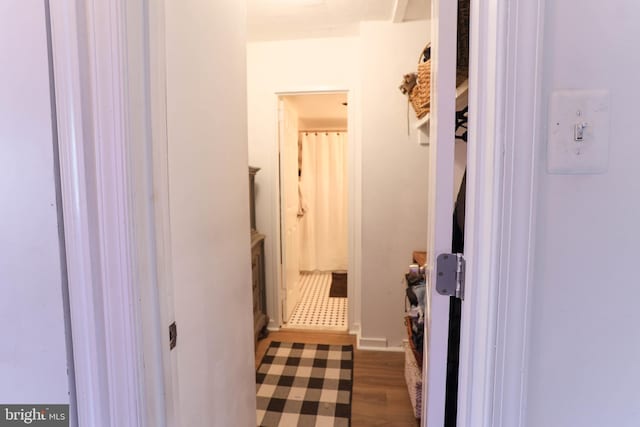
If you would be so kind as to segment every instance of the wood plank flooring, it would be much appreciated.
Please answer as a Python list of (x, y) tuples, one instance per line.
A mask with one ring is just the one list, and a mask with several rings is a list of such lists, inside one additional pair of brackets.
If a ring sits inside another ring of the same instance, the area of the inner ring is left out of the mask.
[[(420, 424), (414, 417), (404, 378), (404, 354), (394, 352), (362, 351), (356, 349), (354, 353), (354, 380), (352, 402), (352, 427), (416, 427)], [(355, 349), (356, 337), (346, 333), (332, 332), (318, 332), (286, 330), (276, 332), (271, 332), (267, 338), (259, 341), (256, 350), (255, 363), (256, 369), (271, 341), (334, 344), (353, 344)]]

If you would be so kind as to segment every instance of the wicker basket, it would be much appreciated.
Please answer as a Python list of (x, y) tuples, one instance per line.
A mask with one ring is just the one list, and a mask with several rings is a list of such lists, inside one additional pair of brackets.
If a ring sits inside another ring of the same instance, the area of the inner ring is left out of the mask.
[(430, 61), (427, 61), (418, 65), (418, 77), (416, 86), (413, 89), (410, 95), (410, 100), (418, 118), (421, 118), (430, 112), (430, 93), (431, 81), (430, 77), (431, 73)]
[(407, 386), (408, 392), (413, 409), (415, 418), (420, 419), (422, 414), (422, 394), (423, 382), (421, 366), (417, 364), (412, 351), (408, 343), (405, 343), (405, 379)]
[(421, 118), (428, 114), (430, 110), (431, 73), (431, 61), (430, 59), (425, 62), (422, 62), (424, 53), (429, 47), (429, 43), (421, 52), (418, 65), (417, 82), (416, 86), (414, 87), (409, 95), (409, 98), (418, 118)]
[(422, 366), (423, 362), (423, 358), (422, 349), (418, 350), (415, 346), (413, 340), (413, 334), (411, 317), (405, 316), (404, 320), (407, 331), (408, 338), (408, 342), (413, 353), (415, 359), (419, 366)]

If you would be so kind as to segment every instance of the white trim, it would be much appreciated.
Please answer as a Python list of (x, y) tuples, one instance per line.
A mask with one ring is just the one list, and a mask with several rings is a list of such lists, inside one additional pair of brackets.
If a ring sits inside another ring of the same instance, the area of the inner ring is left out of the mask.
[(274, 120), (278, 124), (277, 128), (275, 150), (272, 158), (273, 170), (272, 182), (275, 183), (272, 201), (273, 222), (272, 224), (273, 236), (279, 236), (271, 241), (274, 257), (273, 264), (274, 285), (271, 290), (267, 290), (271, 295), (274, 306), (268, 308), (272, 313), (275, 308), (275, 316), (271, 315), (268, 330), (276, 330), (284, 324), (279, 319), (283, 319), (281, 291), (283, 291), (280, 258), (280, 227), (280, 207), (278, 201), (280, 197), (279, 164), (279, 123), (278, 100), (283, 96), (313, 94), (346, 93), (348, 102), (348, 119), (347, 123), (349, 151), (348, 167), (349, 173), (349, 203), (348, 260), (348, 294), (355, 296), (348, 298), (347, 314), (349, 329), (354, 329), (361, 321), (361, 229), (362, 213), (361, 206), (362, 158), (361, 143), (357, 131), (358, 127), (356, 121), (357, 114), (355, 108), (357, 104), (355, 90), (343, 87), (320, 86), (316, 87), (302, 87), (291, 90), (281, 90), (275, 92), (275, 107)]
[(75, 378), (77, 398), (76, 404), (77, 420), (71, 419), (71, 425), (90, 426), (109, 426), (109, 401), (107, 383), (107, 374), (104, 363), (103, 321), (100, 317), (100, 282), (92, 261), (92, 237), (94, 230), (90, 220), (92, 213), (87, 196), (91, 193), (87, 187), (85, 140), (83, 128), (84, 121), (79, 50), (79, 24), (75, 2), (65, 2), (51, 1), (50, 5), (52, 46), (53, 51), (61, 183), (67, 262)]
[(130, 144), (132, 145), (128, 87), (129, 75), (127, 52), (126, 2), (122, 0), (107, 2), (96, 0), (87, 3), (87, 18), (89, 54), (89, 65), (91, 73), (94, 151), (96, 168), (95, 172), (98, 238), (100, 243), (100, 267), (102, 288), (106, 359), (109, 390), (109, 401), (111, 422), (120, 425), (142, 425), (144, 412), (141, 326), (134, 239), (132, 179)]
[(455, 151), (456, 38), (457, 18), (457, 2), (445, 0), (431, 0), (432, 15), (431, 102), (430, 141), (429, 153), (428, 202), (429, 209), (427, 219), (428, 288), (426, 294), (426, 312), (423, 372), (428, 373), (423, 383), (422, 426), (443, 426), (445, 421), (446, 385), (448, 353), (450, 297), (437, 294), (435, 287), (436, 280), (435, 259), (439, 254), (451, 252), (454, 175)]
[(470, 67), (469, 128), (466, 213), (465, 218), (465, 256), (467, 260), (466, 286), (467, 290), (466, 300), (462, 305), (459, 378), (458, 409), (458, 426), (489, 426), (491, 411), (489, 403), (493, 387), (493, 378), (495, 348), (492, 344), (495, 338), (496, 285), (495, 280), (498, 258), (499, 225), (497, 216), (500, 212), (501, 196), (501, 183), (503, 168), (501, 163), (502, 131), (501, 105), (496, 102), (502, 91), (502, 80), (496, 75), (502, 71), (499, 66), (504, 60), (505, 51), (499, 47), (504, 41), (500, 26), (502, 22), (498, 5), (500, 0), (495, 0), (476, 5), (471, 10)]
[(281, 330), (281, 328), (275, 324), (277, 323), (272, 319), (270, 319), (268, 324), (267, 326), (267, 330), (271, 332), (276, 332)]
[(535, 145), (540, 104), (541, 48), (543, 25), (543, 0), (493, 0), (488, 2), (472, 3), (472, 13), (469, 144), (467, 227), (465, 250), (469, 259), (467, 279), (468, 301), (463, 305), (459, 389), (458, 426), (524, 426), (525, 418), (528, 319), (535, 208), (536, 156)]
[[(166, 329), (175, 319), (170, 204), (168, 138), (167, 119), (166, 53), (165, 6), (164, 1), (152, 1), (148, 3), (149, 65), (148, 71), (149, 81), (149, 100), (152, 149), (151, 148), (154, 203), (156, 274), (160, 312), (161, 336), (167, 337)], [(166, 346), (162, 346), (160, 352), (164, 382), (164, 398), (166, 426), (178, 426), (180, 418), (179, 411), (179, 389), (177, 351), (168, 351)], [(145, 360), (153, 355), (153, 348), (145, 348)]]
[(357, 349), (363, 351), (371, 351), (394, 352), (404, 352), (404, 346), (388, 346), (388, 342), (386, 338), (370, 338), (358, 336), (357, 345)]
[(386, 349), (388, 342), (386, 338), (363, 337), (358, 333), (358, 349), (364, 349), (362, 348), (373, 349)]
[(544, 0), (519, 0), (508, 4), (509, 11), (506, 26), (508, 45), (505, 77), (506, 85), (503, 111), (510, 113), (505, 117), (504, 137), (505, 157), (505, 194), (502, 211), (503, 235), (501, 245), (497, 316), (498, 322), (496, 345), (496, 368), (492, 426), (524, 426), (526, 422), (526, 381), (528, 362), (529, 317), (535, 228), (537, 168), (538, 156), (536, 148), (542, 106), (541, 91), (544, 20)]
[[(52, 39), (58, 120), (62, 195), (68, 263), (71, 323), (77, 393), (78, 424), (101, 426), (118, 425), (139, 426), (145, 423), (146, 396), (144, 386), (142, 319), (140, 301), (138, 251), (147, 243), (136, 240), (135, 220), (137, 203), (133, 196), (134, 186), (133, 159), (134, 125), (130, 108), (132, 97), (129, 86), (131, 79), (127, 29), (128, 7), (135, 7), (123, 0), (108, 2), (94, 0), (87, 2), (51, 2)], [(137, 59), (133, 67), (142, 67), (142, 60)]]
[[(281, 327), (285, 327), (288, 320), (286, 317), (288, 303), (287, 298), (286, 262), (287, 254), (286, 240), (285, 235), (287, 231), (282, 229), (286, 224), (286, 203), (285, 196), (282, 192), (285, 182), (285, 178), (282, 171), (285, 154), (285, 127), (284, 118), (285, 110), (284, 101), (282, 96), (278, 96), (278, 106), (277, 115), (278, 119), (277, 128), (277, 150), (278, 156), (277, 163), (277, 174), (278, 178), (276, 187), (278, 204), (277, 214), (278, 228), (278, 235), (273, 237), (277, 242), (278, 251), (276, 256), (277, 262), (276, 266), (277, 270), (278, 284), (278, 299), (280, 311), (278, 318)], [(298, 292), (298, 299), (302, 293)], [(293, 313), (293, 308), (290, 312)]]
[[(358, 350), (370, 351), (404, 352), (404, 346), (388, 346), (388, 341), (386, 338), (366, 337), (362, 337), (360, 324), (355, 324), (349, 329), (348, 334), (356, 336), (356, 346)], [(406, 340), (402, 341), (406, 343)]]
[(361, 128), (361, 123), (357, 122), (358, 113), (357, 108), (361, 108), (355, 90), (347, 90), (348, 113), (349, 155), (348, 163), (349, 179), (348, 210), (349, 238), (348, 247), (348, 295), (353, 295), (347, 301), (347, 320), (349, 329), (360, 329), (362, 320), (361, 310), (362, 304), (362, 144), (361, 137), (357, 130)]
[(350, 325), (348, 332), (349, 334), (359, 336), (361, 335), (361, 327), (360, 323), (354, 323)]

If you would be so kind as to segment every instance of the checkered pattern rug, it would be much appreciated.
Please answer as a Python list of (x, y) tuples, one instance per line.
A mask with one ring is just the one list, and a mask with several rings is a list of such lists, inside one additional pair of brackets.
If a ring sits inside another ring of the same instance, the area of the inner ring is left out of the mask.
[(353, 381), (353, 345), (336, 345), (272, 342), (261, 362), (256, 374), (257, 414), (257, 425), (261, 427), (298, 427), (325, 426), (346, 427), (350, 426), (352, 385)]

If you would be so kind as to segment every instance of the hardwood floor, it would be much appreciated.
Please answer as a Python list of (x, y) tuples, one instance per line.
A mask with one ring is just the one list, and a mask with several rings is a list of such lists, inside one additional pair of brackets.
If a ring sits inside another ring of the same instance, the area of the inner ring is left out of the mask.
[[(419, 426), (419, 422), (414, 417), (404, 378), (404, 354), (394, 352), (362, 351), (356, 349), (354, 353), (354, 378), (352, 402), (352, 427), (414, 427)], [(337, 333), (284, 330), (270, 333), (268, 337), (259, 341), (256, 350), (255, 364), (257, 368), (271, 341), (335, 344), (353, 344), (355, 349), (356, 342), (355, 336), (344, 333)]]

